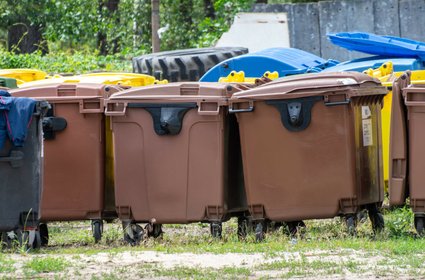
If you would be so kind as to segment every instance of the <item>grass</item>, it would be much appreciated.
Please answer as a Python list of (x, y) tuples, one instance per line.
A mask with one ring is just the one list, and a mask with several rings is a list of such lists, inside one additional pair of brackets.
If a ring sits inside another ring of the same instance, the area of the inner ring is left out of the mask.
[(0, 254), (0, 275), (3, 273), (11, 273), (15, 271), (16, 269), (14, 266), (15, 262), (7, 257), (7, 256), (1, 253)]
[(63, 258), (64, 257), (45, 257), (43, 258), (33, 258), (29, 261), (28, 261), (24, 264), (23, 268), (26, 273), (24, 274), (37, 274), (42, 273), (59, 272), (63, 272), (68, 268), (70, 267), (71, 263)]
[[(271, 276), (281, 278), (322, 276), (331, 275), (357, 275), (394, 276), (403, 273), (412, 277), (425, 275), (425, 239), (416, 237), (413, 225), (413, 215), (408, 207), (385, 212), (386, 228), (381, 234), (373, 234), (369, 220), (359, 223), (357, 229), (357, 236), (353, 237), (347, 234), (344, 222), (341, 218), (306, 221), (307, 230), (295, 240), (291, 239), (283, 229), (267, 233), (265, 242), (257, 243), (252, 233), (243, 241), (239, 241), (236, 232), (237, 224), (233, 219), (223, 224), (223, 237), (220, 241), (210, 237), (209, 226), (204, 224), (178, 225), (164, 226), (164, 235), (157, 239), (150, 238), (143, 241), (139, 246), (132, 247), (122, 242), (122, 227), (118, 221), (106, 225), (101, 243), (95, 244), (91, 234), (90, 222), (49, 223), (50, 246), (24, 255), (31, 259), (23, 264), (24, 274), (31, 277), (41, 273), (51, 273), (59, 275), (72, 266), (74, 275), (79, 275), (86, 264), (81, 256), (90, 256), (105, 252), (110, 260), (120, 257), (120, 253), (129, 252), (131, 254), (147, 250), (165, 253), (179, 253), (188, 252), (197, 254), (206, 253), (218, 254), (231, 253), (254, 254), (263, 252), (265, 264), (214, 269), (186, 266), (163, 267), (160, 263), (137, 263), (131, 266), (120, 266), (112, 271), (93, 276), (93, 279), (120, 279), (125, 275), (138, 275), (138, 277), (170, 277), (182, 279), (211, 279), (224, 278), (228, 279), (253, 277), (258, 278)], [(0, 279), (3, 273), (15, 273), (15, 261), (10, 259), (8, 254), (0, 254)], [(367, 260), (373, 260), (372, 268)]]

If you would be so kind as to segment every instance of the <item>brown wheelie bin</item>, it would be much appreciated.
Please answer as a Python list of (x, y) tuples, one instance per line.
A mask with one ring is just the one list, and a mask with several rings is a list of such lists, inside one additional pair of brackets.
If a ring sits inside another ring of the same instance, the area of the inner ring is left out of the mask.
[(106, 206), (104, 202), (105, 170), (104, 99), (111, 93), (119, 91), (117, 87), (98, 84), (85, 84), (59, 83), (12, 90), (11, 95), (30, 97), (40, 100), (46, 100), (52, 105), (43, 122), (44, 144), (44, 167), (43, 190), (41, 201), (41, 219), (40, 232), (42, 245), (47, 245), (48, 239), (48, 234), (46, 222), (57, 221), (92, 220), (93, 235), (96, 241), (101, 239), (103, 227), (103, 219), (113, 218), (105, 215), (104, 210)]
[(425, 174), (423, 170), (425, 154), (424, 142), (425, 138), (425, 81), (415, 81), (414, 84), (410, 84), (410, 72), (406, 72), (399, 77), (393, 84), (393, 97), (390, 136), (390, 177), (389, 186), (390, 206), (405, 205), (407, 197), (410, 197), (410, 205), (414, 214), (414, 224), (418, 234), (424, 235), (425, 211)]
[(236, 128), (236, 117), (228, 115), (227, 104), (228, 96), (237, 91), (236, 86), (214, 83), (174, 83), (172, 84), (130, 89), (113, 95), (107, 100), (106, 115), (111, 117), (113, 136), (115, 165), (115, 199), (118, 216), (123, 221), (124, 239), (131, 244), (139, 242), (145, 231), (137, 223), (146, 223), (146, 235), (155, 237), (161, 234), (161, 224), (178, 223), (207, 222), (211, 223), (211, 234), (216, 237), (221, 237), (221, 223), (233, 216), (244, 215), (247, 209), (244, 191), (238, 132)]
[(380, 112), (383, 98), (387, 91), (377, 80), (360, 73), (326, 73), (300, 75), (279, 79), (251, 90), (235, 93), (230, 100), (229, 111), (236, 113), (239, 124), (246, 192), (249, 211), (256, 224), (256, 239), (263, 239), (267, 221), (278, 221), (289, 222), (307, 219), (316, 219), (345, 216), (349, 230), (355, 230), (356, 214), (361, 209), (367, 208), (375, 230), (384, 227), (383, 218), (377, 208), (383, 200), (383, 183)]

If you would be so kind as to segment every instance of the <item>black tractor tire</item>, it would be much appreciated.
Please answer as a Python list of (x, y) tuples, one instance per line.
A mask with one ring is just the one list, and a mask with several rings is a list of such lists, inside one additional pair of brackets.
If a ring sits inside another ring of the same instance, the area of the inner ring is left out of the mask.
[(187, 81), (197, 81), (210, 69), (224, 60), (244, 54), (248, 53), (248, 49), (241, 47), (221, 47), (219, 48), (211, 48), (189, 49), (153, 53), (133, 58), (133, 72), (154, 76), (156, 79), (161, 80), (165, 79), (170, 82)]

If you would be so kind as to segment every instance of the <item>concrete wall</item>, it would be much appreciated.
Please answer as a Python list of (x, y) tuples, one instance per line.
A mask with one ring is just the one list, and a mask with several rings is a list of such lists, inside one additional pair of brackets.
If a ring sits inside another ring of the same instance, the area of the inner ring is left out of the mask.
[(383, 35), (392, 35), (421, 41), (425, 41), (425, 0), (334, 0), (332, 1), (321, 1), (316, 3), (294, 4), (258, 4), (253, 7), (253, 12), (284, 12), (288, 13), (291, 47), (298, 48), (318, 55), (326, 59), (330, 58), (343, 61), (366, 56), (365, 54), (349, 51), (331, 44), (325, 34), (338, 32), (355, 31), (368, 32)]

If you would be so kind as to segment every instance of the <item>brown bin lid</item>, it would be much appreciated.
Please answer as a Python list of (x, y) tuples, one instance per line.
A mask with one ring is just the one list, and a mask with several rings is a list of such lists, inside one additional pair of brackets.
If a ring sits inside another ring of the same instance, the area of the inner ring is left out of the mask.
[(240, 92), (233, 95), (231, 100), (246, 99), (254, 100), (287, 99), (304, 97), (322, 95), (331, 91), (337, 92), (346, 91), (348, 97), (353, 96), (367, 95), (386, 94), (387, 90), (382, 86), (379, 80), (362, 73), (354, 72), (343, 72), (327, 73), (322, 73), (306, 74), (290, 76), (275, 80), (274, 81), (260, 86), (251, 90)]
[(101, 98), (106, 98), (107, 96), (120, 90), (119, 86), (106, 85), (102, 84), (84, 83), (59, 83), (53, 84), (39, 86), (35, 87), (21, 88), (10, 90), (11, 95), (16, 96), (29, 97), (51, 101), (66, 101), (86, 99)]
[(141, 87), (135, 87), (112, 95), (108, 100), (112, 102), (116, 102), (121, 100), (131, 102), (141, 102), (139, 100), (155, 102), (190, 102), (220, 100), (226, 99), (236, 92), (240, 90), (237, 84), (227, 84), (203, 82), (181, 82), (179, 83), (174, 83)]

